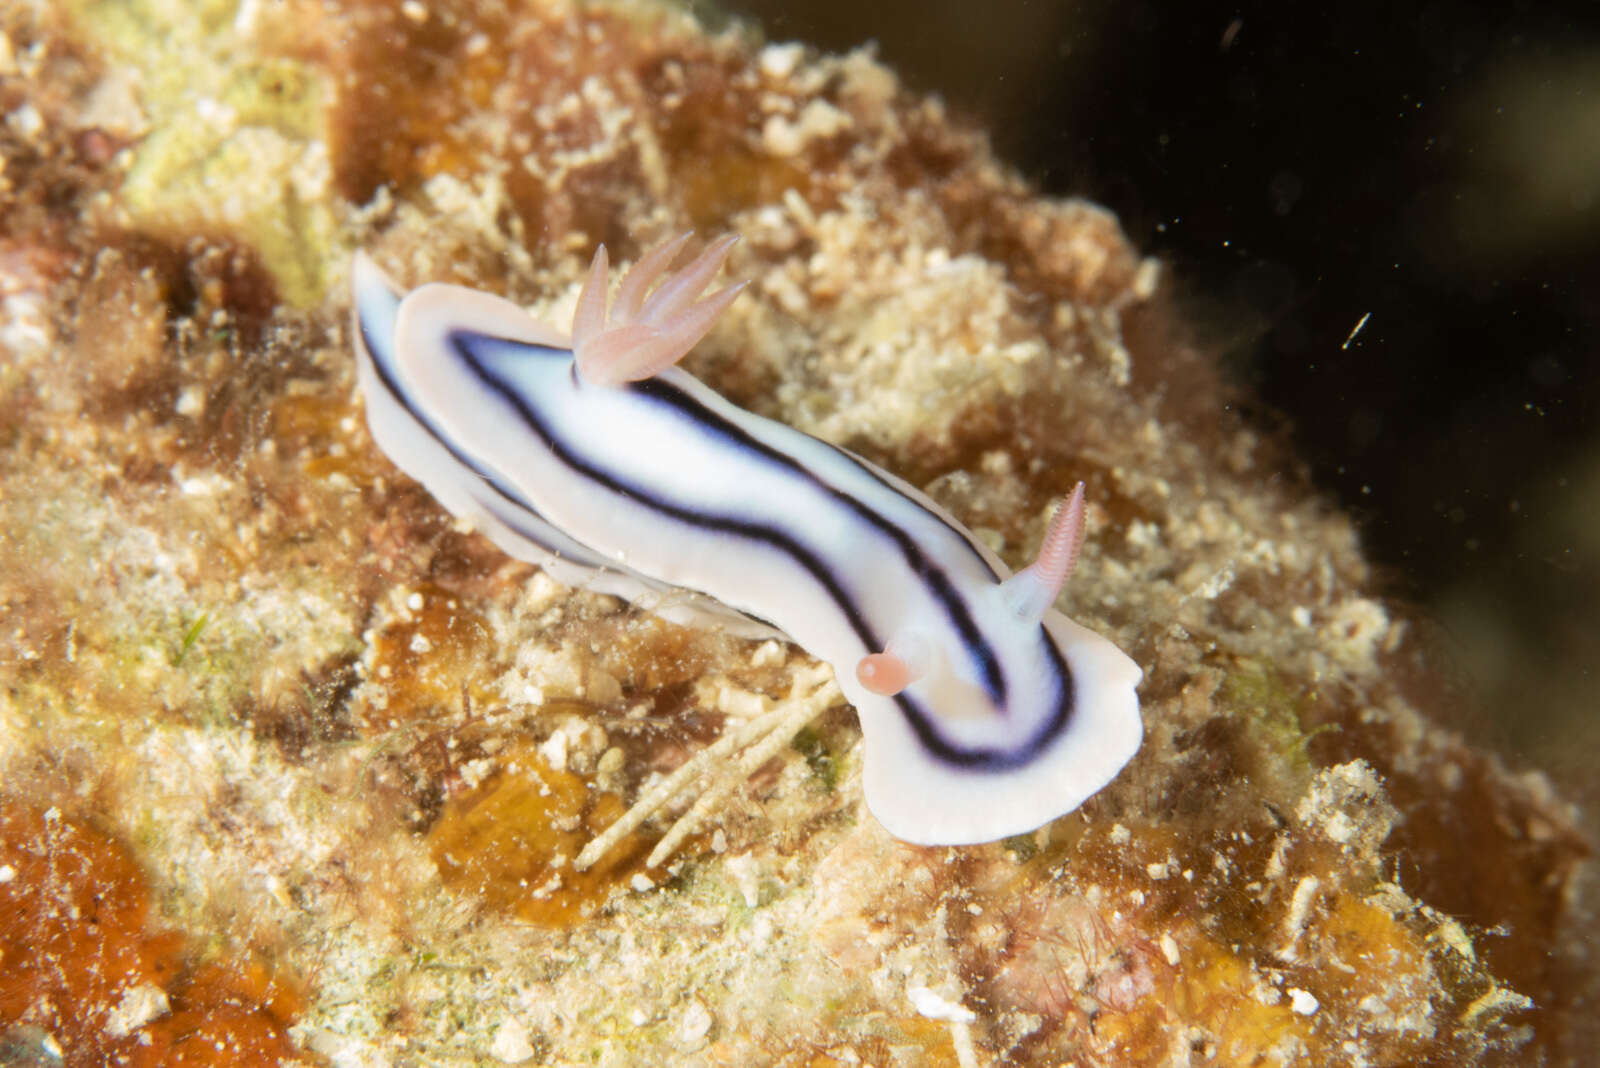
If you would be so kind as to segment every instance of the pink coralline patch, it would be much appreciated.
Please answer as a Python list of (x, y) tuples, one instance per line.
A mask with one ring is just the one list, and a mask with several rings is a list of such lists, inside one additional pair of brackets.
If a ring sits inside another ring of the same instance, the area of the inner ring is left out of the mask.
[(1086, 895), (1056, 881), (1034, 882), (1014, 862), (998, 861), (973, 870), (973, 898), (981, 909), (960, 932), (961, 951), (970, 973), (983, 979), (981, 990), (995, 1009), (1030, 1013), (1056, 1024), (1076, 1020), (1083, 1022), (1102, 1011), (1129, 1013), (1158, 988), (1157, 974), (1171, 971), (1141, 926), (1139, 917), (1113, 907), (1099, 892)]
[(1151, 967), (1151, 956), (1143, 939), (1133, 941), (1115, 953), (1110, 966), (1096, 976), (1090, 988), (1091, 995), (1103, 1006), (1113, 1011), (1126, 1013), (1134, 1010), (1141, 1000), (1153, 993), (1156, 987)]
[[(904, 938), (906, 917), (930, 915), (941, 893), (949, 888), (949, 875), (942, 869), (943, 850), (909, 845), (891, 837), (875, 820), (865, 819), (820, 862), (811, 882), (818, 904), (813, 915), (818, 942), (826, 955), (841, 968), (852, 971), (875, 967), (888, 947)], [(896, 887), (892, 910), (885, 910), (884, 886)]]
[(996, 964), (987, 992), (994, 1002), (1007, 1008), (1037, 1013), (1049, 1019), (1060, 1019), (1073, 1011), (1090, 978), (1090, 962), (1102, 955), (1102, 948), (1110, 939), (1110, 931), (1097, 912), (1075, 896), (1028, 895), (1009, 909), (997, 909), (978, 921), (974, 934), (976, 944), (991, 947)]
[(52, 290), (67, 273), (71, 265), (71, 257), (61, 249), (21, 240), (0, 240), (0, 345), (21, 357), (44, 352), (56, 341), (50, 297)]

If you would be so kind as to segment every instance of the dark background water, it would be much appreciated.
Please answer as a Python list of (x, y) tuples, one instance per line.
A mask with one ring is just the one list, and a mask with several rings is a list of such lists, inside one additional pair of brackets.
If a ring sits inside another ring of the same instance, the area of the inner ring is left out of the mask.
[(733, 0), (722, 8), (758, 21), (771, 40), (800, 39), (837, 52), (870, 41), (913, 88), (941, 93), (953, 113), (990, 132), (997, 150), (1049, 193), (1087, 196), (1116, 210), (1134, 241), (1169, 262), (1192, 323), (1247, 390), (1246, 417), (1291, 435), (1319, 485), (1357, 516), (1386, 593), (1434, 619), (1449, 665), (1477, 700), (1456, 725), (1521, 762), (1548, 768), (1571, 796), (1600, 801), (1595, 663), (1600, 655), (1600, 3), (1211, 3), (876, 0)]

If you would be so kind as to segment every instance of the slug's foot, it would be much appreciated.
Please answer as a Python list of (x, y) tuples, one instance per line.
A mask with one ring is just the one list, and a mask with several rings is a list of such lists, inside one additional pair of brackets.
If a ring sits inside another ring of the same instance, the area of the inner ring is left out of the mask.
[(696, 299), (721, 267), (738, 236), (729, 234), (710, 244), (693, 262), (665, 279), (646, 299), (646, 294), (692, 235), (686, 233), (644, 255), (624, 276), (607, 313), (608, 257), (603, 244), (597, 249), (574, 315), (572, 341), (579, 374), (584, 381), (599, 385), (617, 385), (650, 377), (679, 361), (706, 333), (747, 283), (734, 283), (702, 299)]
[(642, 795), (617, 821), (588, 843), (573, 863), (576, 871), (586, 870), (653, 814), (678, 796), (690, 783), (699, 780), (700, 791), (693, 806), (671, 826), (647, 859), (646, 867), (658, 868), (701, 826), (705, 816), (754, 773), (775, 756), (808, 724), (844, 698), (831, 679), (819, 686), (813, 677), (796, 678), (790, 697), (770, 711), (725, 730), (720, 737)]

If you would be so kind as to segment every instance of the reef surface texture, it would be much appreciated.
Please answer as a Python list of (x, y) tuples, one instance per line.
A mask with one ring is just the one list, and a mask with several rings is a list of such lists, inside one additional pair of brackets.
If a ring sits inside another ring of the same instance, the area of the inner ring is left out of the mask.
[[(0, 1043), (8, 1063), (439, 1065), (1376, 1065), (1577, 1063), (1587, 964), (1576, 941), (1588, 844), (1544, 781), (1467, 747), (1429, 718), (1459, 699), (1411, 626), (1377, 595), (1349, 521), (1316, 499), (1280, 448), (1233, 420), (1215, 372), (1183, 331), (1160, 273), (1094, 204), (1039, 198), (933, 101), (910, 94), (868, 52), (830, 58), (652, 6), (513, 2), (75, 0), (0, 7)], [(352, 251), (365, 248), (403, 283), (455, 280), (507, 295), (564, 328), (595, 243), (620, 263), (689, 226), (742, 235), (729, 269), (752, 284), (687, 365), (732, 400), (856, 450), (923, 487), (1017, 564), (1037, 548), (1053, 497), (1088, 483), (1089, 537), (1067, 607), (1143, 664), (1144, 749), (1108, 790), (1036, 834), (985, 847), (920, 849), (891, 839), (861, 807), (855, 716), (839, 704), (759, 761), (724, 761), (582, 873), (575, 854), (636, 798), (721, 736), (814, 696), (828, 672), (794, 647), (676, 626), (606, 597), (560, 586), (453, 521), (373, 447), (355, 388), (344, 284)], [(696, 830), (655, 868), (646, 856), (672, 819), (699, 804)]]

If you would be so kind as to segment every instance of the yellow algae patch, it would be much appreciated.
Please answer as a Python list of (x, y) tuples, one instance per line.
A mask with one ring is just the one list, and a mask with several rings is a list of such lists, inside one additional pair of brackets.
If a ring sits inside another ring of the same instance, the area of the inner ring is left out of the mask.
[(465, 698), (476, 701), (488, 699), (491, 674), (484, 661), (492, 641), (488, 622), (449, 592), (437, 586), (424, 585), (405, 594), (399, 611), (371, 636), (369, 678), (378, 688), (372, 717), (395, 726), (427, 715), (441, 708), (458, 709)]
[(1423, 936), (1388, 910), (1341, 892), (1329, 902), (1326, 913), (1309, 925), (1308, 937), (1319, 944), (1319, 958), (1325, 963), (1316, 977), (1323, 985), (1311, 989), (1324, 1005), (1336, 1010), (1339, 1019), (1356, 1022), (1369, 1055), (1385, 1063), (1423, 1052), (1424, 1044), (1436, 1038), (1436, 1029), (1429, 999), (1440, 983)]
[(477, 786), (447, 801), (426, 842), (446, 886), (478, 897), (489, 907), (540, 927), (560, 927), (587, 916), (624, 880), (643, 871), (643, 857), (651, 840), (640, 834), (629, 835), (592, 868), (576, 873), (571, 864), (586, 843), (621, 816), (626, 806), (616, 794), (594, 792), (587, 781), (574, 773), (550, 769), (529, 739), (512, 744), (501, 756), (498, 769)]
[(1420, 935), (1394, 916), (1343, 891), (1327, 895), (1299, 939), (1300, 955), (1308, 964), (1289, 968), (1256, 962), (1207, 935), (1191, 932), (1170, 941), (1173, 969), (1155, 968), (1157, 996), (1142, 999), (1130, 1013), (1103, 1012), (1095, 1019), (1095, 1039), (1134, 1063), (1152, 1062), (1175, 1034), (1185, 1034), (1203, 1045), (1211, 1064), (1223, 1065), (1285, 1064), (1307, 1055), (1317, 1064), (1338, 1058), (1349, 1041), (1356, 1041), (1372, 1063), (1401, 1063), (1424, 1048), (1435, 1032), (1427, 998), (1437, 981)]
[[(840, 1042), (792, 1052), (792, 1060), (783, 1061), (805, 1068), (837, 1068), (841, 1066), (914, 1064), (928, 1068), (960, 1068), (961, 1063), (949, 1023), (918, 1016), (890, 1016), (875, 1012), (855, 1013), (866, 1006), (853, 1000), (847, 1006), (837, 1006), (838, 1011), (830, 1013), (829, 1027)], [(731, 1043), (718, 1043), (707, 1050), (707, 1062), (717, 1065), (740, 1065), (748, 1063), (748, 1051), (733, 1049)]]
[(879, 1019), (869, 1024), (870, 1037), (854, 1043), (865, 1064), (892, 1064), (913, 1063), (931, 1068), (958, 1068), (959, 1060), (949, 1025), (941, 1021), (912, 1016)]
[(1120, 1006), (1106, 1006), (1093, 1017), (1092, 1044), (1099, 1052), (1119, 1058), (1118, 1063), (1161, 1063), (1177, 1037), (1192, 1050), (1204, 1052), (1204, 1063), (1228, 1068), (1292, 1063), (1308, 1049), (1313, 1035), (1310, 1023), (1242, 957), (1207, 936), (1197, 934), (1183, 941), (1180, 965), (1172, 968), (1150, 967), (1155, 989)]
[(1257, 993), (1262, 983), (1246, 961), (1208, 938), (1185, 947), (1182, 967), (1178, 970), (1174, 1001), (1182, 1018), (1205, 1029), (1210, 1038), (1214, 1060), (1217, 1065), (1251, 1065), (1262, 1063), (1262, 1053), (1281, 1052), (1286, 1063), (1310, 1036), (1310, 1027), (1303, 1018), (1295, 1014), (1286, 998), (1267, 1005)]
[(343, 476), (356, 486), (370, 485), (390, 472), (391, 468), (372, 448), (350, 448), (350, 434), (355, 430), (356, 420), (346, 395), (300, 389), (273, 402), (271, 410), (273, 439), (280, 454), (298, 460), (304, 473), (313, 478)]

